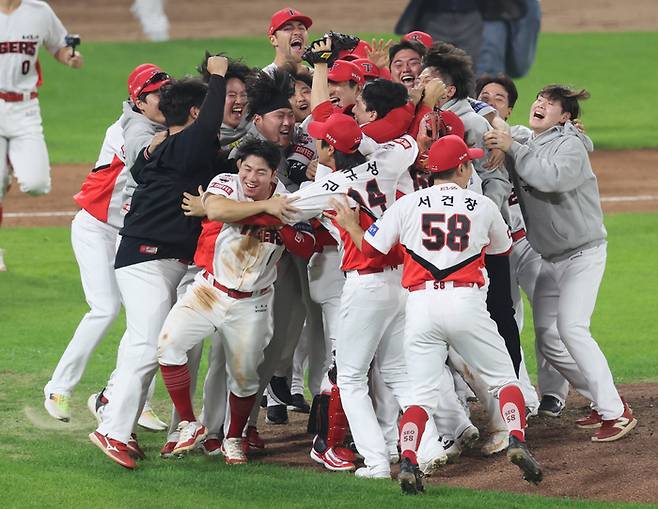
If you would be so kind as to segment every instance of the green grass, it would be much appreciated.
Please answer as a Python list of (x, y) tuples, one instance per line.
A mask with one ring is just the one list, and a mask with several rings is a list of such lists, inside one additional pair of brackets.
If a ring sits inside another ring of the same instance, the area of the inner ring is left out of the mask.
[[(95, 426), (85, 407), (85, 396), (101, 386), (114, 365), (117, 342), (124, 328), (120, 318), (92, 358), (72, 403), (74, 419), (68, 426), (51, 420), (42, 409), (42, 389), (86, 307), (70, 245), (68, 228), (6, 229), (0, 232), (10, 272), (0, 274), (0, 343), (3, 349), (0, 358), (0, 422), (0, 484), (7, 507), (161, 507), (166, 502), (167, 507), (333, 507), (471, 507), (550, 508), (624, 507), (628, 505), (546, 498), (431, 486), (426, 496), (413, 499), (400, 497), (395, 483), (366, 481), (345, 475), (331, 475), (312, 469), (293, 469), (255, 463), (243, 469), (228, 468), (220, 462), (199, 456), (187, 458), (184, 463), (161, 461), (156, 455), (164, 437), (160, 434), (142, 434), (141, 440), (150, 456), (135, 473), (126, 472), (102, 457), (89, 443), (86, 436)], [(608, 265), (592, 326), (618, 382), (658, 380), (655, 360), (658, 356), (653, 319), (658, 298), (653, 288), (658, 259), (650, 254), (658, 249), (658, 214), (624, 214), (605, 217), (610, 236)], [(529, 368), (534, 372), (531, 342), (531, 325), (527, 325), (524, 336)], [(166, 396), (160, 382), (155, 407), (162, 415), (166, 415)]]
[[(253, 38), (173, 41), (165, 43), (83, 43), (81, 50), (85, 57), (85, 68), (75, 71), (60, 65), (47, 55), (42, 56), (45, 83), (41, 91), (42, 114), (52, 163), (90, 162), (96, 159), (104, 131), (121, 113), (121, 101), (127, 96), (126, 77), (137, 64), (148, 61), (158, 64), (174, 75), (193, 74), (206, 48), (216, 52), (222, 50), (233, 56), (242, 56), (249, 65), (262, 66), (271, 62), (273, 53), (266, 38)], [(658, 81), (658, 69), (652, 65), (654, 48), (658, 45), (658, 33), (598, 33), (594, 34), (542, 34), (536, 62), (529, 76), (519, 81), (520, 98), (512, 121), (526, 124), (528, 108), (540, 86), (550, 82), (566, 82), (590, 89), (593, 98), (584, 104), (584, 121), (590, 134), (599, 148), (627, 148), (658, 147), (658, 139), (653, 135), (655, 109), (642, 106), (654, 96), (653, 84)], [(612, 64), (623, 62), (623, 72)]]

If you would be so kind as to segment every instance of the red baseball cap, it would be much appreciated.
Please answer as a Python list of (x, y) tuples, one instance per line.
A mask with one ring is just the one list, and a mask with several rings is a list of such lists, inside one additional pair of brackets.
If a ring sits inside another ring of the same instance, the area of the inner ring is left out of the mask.
[(352, 80), (362, 85), (365, 81), (361, 67), (351, 62), (344, 60), (336, 60), (328, 73), (328, 80), (337, 83)]
[(170, 76), (159, 67), (153, 64), (144, 63), (138, 66), (131, 72), (128, 78), (128, 89), (131, 100), (134, 102), (139, 95), (158, 90), (165, 84), (170, 82)]
[(357, 150), (362, 138), (362, 131), (355, 119), (348, 115), (341, 113), (332, 113), (325, 122), (315, 121), (310, 122), (308, 126), (308, 133), (315, 139), (325, 140), (337, 150), (346, 153), (353, 153)]
[(434, 142), (430, 148), (428, 156), (428, 170), (434, 173), (437, 173), (455, 168), (467, 161), (477, 159), (484, 156), (484, 150), (477, 148), (469, 149), (463, 139), (455, 135), (447, 135)]
[(422, 44), (428, 49), (433, 44), (433, 40), (432, 36), (424, 32), (420, 31), (413, 31), (403, 36), (404, 37), (401, 39), (418, 42)]
[(360, 58), (352, 61), (353, 64), (359, 66), (361, 69), (363, 77), (367, 80), (369, 78), (375, 79), (381, 77), (381, 72), (379, 68), (370, 60), (365, 58)]
[(373, 50), (372, 49), (371, 45), (361, 39), (358, 44), (351, 50), (343, 50), (339, 51), (338, 55), (338, 59), (346, 60), (350, 61), (355, 60), (361, 58), (368, 59), (368, 52)]
[(463, 123), (457, 114), (451, 111), (447, 110), (441, 110), (439, 113), (442, 122), (445, 128), (447, 134), (455, 135), (464, 140), (465, 128)]
[(272, 15), (270, 25), (268, 31), (268, 35), (272, 35), (284, 25), (288, 22), (293, 21), (301, 21), (308, 30), (312, 25), (312, 19), (309, 17), (304, 15), (299, 11), (290, 7), (286, 7), (276, 12)]

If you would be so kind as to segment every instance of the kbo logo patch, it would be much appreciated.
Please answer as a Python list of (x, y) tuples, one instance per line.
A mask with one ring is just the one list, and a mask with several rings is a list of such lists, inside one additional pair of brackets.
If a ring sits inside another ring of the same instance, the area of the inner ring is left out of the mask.
[(379, 229), (377, 225), (376, 224), (372, 224), (367, 230), (368, 232), (371, 236), (375, 236)]

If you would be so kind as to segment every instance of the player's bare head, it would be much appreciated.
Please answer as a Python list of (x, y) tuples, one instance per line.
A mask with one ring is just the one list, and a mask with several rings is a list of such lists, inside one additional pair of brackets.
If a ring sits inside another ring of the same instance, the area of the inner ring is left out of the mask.
[(518, 97), (518, 91), (512, 79), (508, 76), (504, 74), (493, 75), (485, 74), (478, 78), (476, 85), (476, 97), (480, 100), (490, 105), (495, 108), (503, 119), (507, 119), (511, 114)]
[(288, 72), (277, 70), (271, 76), (261, 70), (252, 78), (248, 80), (247, 87), (249, 117), (253, 119), (255, 127), (266, 139), (277, 144), (282, 147), (286, 147), (291, 143), (295, 119), (290, 103), (290, 99), (294, 94), (294, 81)]
[(264, 140), (254, 138), (250, 138), (241, 144), (239, 148), (239, 153), (237, 162), (238, 174), (243, 190), (246, 196), (255, 200), (262, 200), (270, 197), (276, 171), (281, 159), (281, 153), (279, 147), (274, 143)]
[(447, 86), (447, 93), (449, 98), (464, 99), (470, 95), (473, 88), (474, 78), (472, 59), (462, 50), (450, 44), (442, 42), (436, 42), (428, 50), (423, 60), (423, 73), (428, 72), (431, 77), (439, 77)]
[(587, 99), (590, 95), (586, 89), (577, 90), (565, 85), (552, 84), (544, 87), (538, 94), (536, 99), (531, 106), (529, 118), (529, 125), (537, 135), (557, 125), (564, 125), (567, 121), (576, 119), (580, 114), (580, 109), (579, 100)]
[(393, 109), (404, 106), (408, 99), (408, 92), (404, 85), (383, 79), (377, 79), (366, 84), (361, 93), (357, 98), (353, 112), (356, 120), (361, 125), (383, 118)]
[(166, 125), (170, 127), (177, 126), (185, 126), (195, 119), (204, 100), (207, 92), (207, 84), (203, 82), (200, 78), (194, 78), (189, 77), (174, 81), (161, 89), (160, 108), (164, 116)]
[(301, 62), (303, 52), (308, 40), (308, 29), (312, 24), (311, 18), (292, 8), (285, 8), (273, 13), (268, 32), (270, 42), (275, 49), (277, 62), (291, 60), (296, 63)]
[(402, 84), (408, 89), (413, 88), (416, 79), (421, 71), (422, 63), (422, 59), (426, 52), (426, 48), (420, 42), (403, 40), (389, 48), (389, 67), (391, 74), (391, 81)]
[(247, 79), (257, 71), (254, 69), (250, 68), (239, 60), (229, 60), (229, 64), (225, 75), (226, 85), (226, 93), (223, 119), (223, 123), (230, 127), (235, 128), (239, 126), (241, 121), (246, 117), (247, 109)]
[(295, 83), (294, 95), (290, 99), (291, 106), (295, 117), (296, 122), (301, 122), (309, 116), (311, 112), (311, 100), (312, 78), (309, 72), (303, 71), (291, 70), (290, 74)]

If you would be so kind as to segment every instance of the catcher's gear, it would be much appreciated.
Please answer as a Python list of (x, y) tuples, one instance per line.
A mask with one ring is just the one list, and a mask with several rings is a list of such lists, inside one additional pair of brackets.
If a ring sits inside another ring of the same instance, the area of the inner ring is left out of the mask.
[[(338, 57), (339, 52), (345, 50), (351, 50), (358, 45), (360, 39), (355, 36), (334, 32), (333, 31), (328, 33), (322, 38), (312, 42), (306, 49), (302, 56), (303, 60), (312, 65), (320, 63), (325, 63), (331, 66)], [(331, 50), (318, 50), (313, 48), (318, 44), (325, 41), (327, 39), (331, 40)]]

